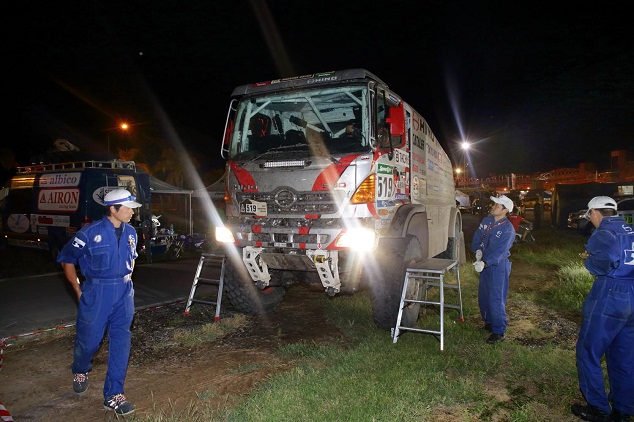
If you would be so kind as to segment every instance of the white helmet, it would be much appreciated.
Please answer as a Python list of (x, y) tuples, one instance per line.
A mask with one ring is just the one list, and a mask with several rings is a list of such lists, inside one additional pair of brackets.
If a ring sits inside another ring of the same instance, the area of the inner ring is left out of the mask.
[(108, 206), (120, 204), (129, 208), (136, 208), (141, 207), (141, 203), (135, 202), (136, 197), (129, 192), (125, 189), (116, 189), (106, 194), (104, 198), (104, 205)]

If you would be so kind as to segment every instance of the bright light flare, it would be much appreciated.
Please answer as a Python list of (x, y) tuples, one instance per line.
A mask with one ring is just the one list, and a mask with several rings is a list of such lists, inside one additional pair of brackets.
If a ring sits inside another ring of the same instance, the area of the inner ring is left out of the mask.
[(225, 226), (217, 226), (215, 229), (215, 238), (218, 243), (234, 243), (235, 241), (234, 237), (230, 230)]
[(468, 151), (471, 145), (470, 144), (468, 141), (464, 141), (461, 143), (461, 147), (465, 152)]
[(369, 251), (374, 249), (376, 236), (375, 231), (365, 228), (348, 228), (337, 240), (336, 245), (337, 247), (348, 248), (355, 251)]

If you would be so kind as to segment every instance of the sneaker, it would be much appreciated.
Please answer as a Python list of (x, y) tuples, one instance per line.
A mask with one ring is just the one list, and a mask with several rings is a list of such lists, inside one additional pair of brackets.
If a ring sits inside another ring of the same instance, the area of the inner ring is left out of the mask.
[(614, 409), (613, 409), (610, 421), (617, 422), (634, 422), (634, 415), (630, 415), (621, 413)]
[(583, 420), (597, 422), (608, 422), (612, 419), (610, 415), (591, 405), (583, 405), (578, 403), (574, 403), (571, 408), (572, 413)]
[(483, 327), (483, 329), (489, 332), (492, 332), (492, 324), (490, 323), (485, 323)]
[(112, 410), (118, 415), (127, 415), (133, 413), (135, 409), (134, 405), (126, 400), (123, 394), (119, 394), (106, 398), (103, 405), (106, 410)]
[(505, 336), (505, 334), (497, 334), (493, 333), (486, 339), (486, 343), (491, 344), (493, 344), (504, 340)]
[(82, 394), (87, 390), (89, 385), (88, 374), (86, 373), (75, 373), (73, 379), (73, 389), (76, 394)]

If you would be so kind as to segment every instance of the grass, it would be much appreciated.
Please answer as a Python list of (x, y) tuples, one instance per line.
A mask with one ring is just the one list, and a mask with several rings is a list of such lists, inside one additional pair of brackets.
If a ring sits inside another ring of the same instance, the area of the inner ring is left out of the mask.
[[(197, 415), (190, 414), (182, 419), (147, 419), (157, 420), (288, 421), (472, 421), (489, 420), (542, 421), (570, 419), (569, 404), (579, 399), (574, 351), (561, 349), (551, 345), (531, 348), (509, 341), (493, 346), (485, 345), (480, 327), (473, 324), (456, 322), (455, 311), (449, 311), (447, 318), (445, 351), (440, 353), (438, 343), (432, 336), (413, 334), (403, 335), (395, 345), (385, 331), (378, 330), (372, 323), (370, 300), (366, 292), (352, 296), (341, 296), (324, 302), (329, 318), (350, 337), (347, 346), (301, 342), (280, 347), (276, 354), (298, 363), (292, 370), (272, 378), (258, 390), (245, 398), (235, 407), (208, 409)], [(522, 246), (513, 251), (513, 258), (526, 262), (546, 272), (543, 285), (531, 294), (517, 293), (537, 300), (562, 313), (578, 310), (593, 281), (577, 255), (583, 248), (583, 239), (573, 233), (544, 230), (536, 244)], [(468, 263), (461, 271), (465, 315), (477, 314), (477, 277)]]
[[(538, 347), (528, 347), (512, 340), (491, 346), (483, 341), (485, 335), (478, 324), (477, 288), (478, 278), (469, 262), (461, 268), (463, 307), (468, 323), (460, 323), (454, 310), (446, 311), (445, 351), (441, 352), (434, 336), (406, 333), (395, 345), (387, 332), (376, 329), (372, 321), (370, 299), (367, 292), (322, 299), (328, 318), (347, 335), (347, 344), (300, 342), (280, 346), (275, 355), (293, 363), (291, 370), (270, 378), (255, 391), (247, 396), (233, 397), (225, 405), (205, 406), (205, 400), (214, 396), (214, 391), (197, 392), (200, 403), (181, 409), (172, 408), (138, 420), (151, 421), (485, 421), (537, 421), (572, 420), (569, 409), (570, 403), (581, 400), (578, 388), (574, 351), (549, 344)], [(584, 239), (574, 233), (544, 229), (538, 232), (538, 243), (517, 245), (512, 251), (514, 259), (533, 266), (536, 289), (525, 291), (511, 289), (509, 301), (534, 301), (562, 314), (577, 312), (593, 281), (577, 254), (583, 250)], [(218, 324), (209, 324), (193, 331), (176, 330), (176, 338), (181, 344), (193, 345), (210, 342), (235, 328)], [(234, 369), (238, 372), (253, 372), (257, 367), (247, 365)]]

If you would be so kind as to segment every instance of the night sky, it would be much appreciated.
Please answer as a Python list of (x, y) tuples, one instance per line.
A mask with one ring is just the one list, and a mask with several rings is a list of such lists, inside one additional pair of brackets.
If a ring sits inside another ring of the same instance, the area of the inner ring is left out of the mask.
[[(224, 165), (218, 150), (231, 92), (234, 86), (288, 76), (355, 67), (366, 68), (381, 78), (426, 118), (446, 150), (460, 162), (458, 143), (463, 137), (475, 143), (470, 157), (478, 177), (494, 173), (546, 171), (590, 161), (606, 169), (610, 151), (631, 146), (634, 130), (634, 58), (631, 14), (626, 8), (627, 2), (603, 2), (581, 7), (579, 2), (553, 2), (423, 1), (216, 1), (88, 1), (24, 2), (14, 5), (21, 10), (4, 13), (9, 28), (4, 43), (4, 90), (8, 112), (3, 115), (5, 134), (2, 144), (14, 150), (20, 164), (27, 164), (31, 156), (45, 151), (56, 138), (64, 138), (87, 151), (105, 151), (109, 128), (112, 145), (140, 145), (149, 163), (161, 154), (149, 145), (160, 139), (173, 146), (179, 142), (201, 163), (200, 170)], [(134, 124), (132, 133), (123, 136), (113, 129), (121, 117)]]

